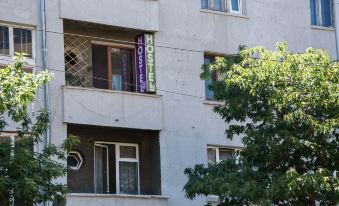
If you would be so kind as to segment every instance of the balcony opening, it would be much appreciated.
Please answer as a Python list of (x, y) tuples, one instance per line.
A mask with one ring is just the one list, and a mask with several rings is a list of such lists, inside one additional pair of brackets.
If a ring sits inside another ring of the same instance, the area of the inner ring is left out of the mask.
[(104, 89), (119, 91), (145, 93), (156, 93), (155, 82), (155, 58), (154, 35), (150, 33), (146, 33), (142, 31), (134, 30), (130, 30), (94, 24), (65, 20), (64, 25), (65, 34), (64, 38), (65, 56), (66, 84), (70, 86)]
[[(143, 195), (161, 195), (160, 161), (159, 138), (159, 132), (140, 130), (99, 127), (79, 125), (68, 125), (68, 133), (76, 135), (80, 137), (80, 144), (74, 150), (81, 155), (82, 163), (77, 163), (70, 161), (71, 166), (77, 169), (69, 169), (67, 176), (68, 186), (72, 193), (116, 194)], [(73, 156), (77, 153), (72, 153)]]

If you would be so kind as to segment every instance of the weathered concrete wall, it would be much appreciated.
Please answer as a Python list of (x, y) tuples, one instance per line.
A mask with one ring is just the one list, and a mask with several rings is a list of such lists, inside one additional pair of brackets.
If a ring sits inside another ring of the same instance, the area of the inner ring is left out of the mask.
[(160, 30), (156, 34), (156, 44), (181, 49), (171, 49), (160, 47), (156, 48), (157, 81), (158, 93), (163, 94), (164, 110), (164, 127), (160, 136), (161, 146), (163, 194), (170, 196), (169, 205), (181, 205), (190, 206), (203, 205), (206, 200), (200, 199), (194, 201), (186, 200), (182, 191), (186, 178), (183, 174), (184, 169), (195, 164), (207, 162), (206, 144), (237, 146), (241, 146), (241, 138), (235, 138), (232, 142), (226, 139), (224, 133), (226, 126), (223, 120), (217, 115), (212, 112), (213, 105), (204, 103), (204, 99), (169, 93), (161, 90), (171, 91), (203, 97), (205, 96), (204, 82), (199, 79), (200, 68), (203, 63), (204, 52), (227, 54), (235, 54), (240, 43), (249, 46), (262, 45), (272, 49), (277, 41), (288, 41), (290, 49), (299, 52), (310, 46), (327, 49), (333, 57), (336, 53), (335, 44), (335, 33), (333, 29), (322, 30), (312, 28), (310, 21), (310, 9), (309, 0), (284, 0), (247, 0), (247, 16), (238, 16), (213, 12), (204, 12), (200, 10), (200, 1), (194, 0), (182, 1), (178, 0), (164, 1), (159, 0), (160, 18)]
[[(311, 26), (309, 0), (247, 0), (247, 16), (240, 16), (202, 11), (199, 0), (161, 0), (157, 1), (145, 0), (104, 1), (100, 3), (96, 1), (79, 0), (65, 1), (47, 0), (47, 30), (63, 33), (63, 22), (60, 17), (120, 27), (157, 31), (155, 40), (156, 46), (156, 65), (158, 94), (162, 95), (162, 107), (160, 141), (161, 172), (162, 194), (169, 197), (168, 206), (196, 206), (205, 204), (205, 198), (199, 198), (194, 201), (186, 200), (182, 191), (186, 178), (183, 174), (184, 169), (195, 164), (207, 162), (206, 148), (207, 144), (231, 146), (241, 146), (241, 138), (236, 138), (232, 141), (226, 139), (224, 133), (226, 126), (223, 120), (219, 116), (212, 112), (213, 104), (204, 100), (205, 91), (204, 82), (199, 78), (200, 70), (203, 60), (204, 52), (227, 54), (235, 54), (240, 43), (248, 46), (263, 45), (272, 49), (277, 41), (288, 41), (291, 49), (299, 52), (310, 46), (327, 49), (333, 57), (336, 53), (335, 44), (335, 33), (333, 29), (320, 29)], [(62, 87), (65, 83), (63, 44), (63, 35), (56, 33), (48, 33), (49, 64), (56, 76), (51, 83), (52, 143), (60, 144), (66, 137), (67, 132), (63, 117), (63, 92)], [(41, 29), (38, 12), (39, 0), (1, 0), (0, 5), (0, 20), (3, 21), (36, 26)], [(93, 205), (91, 201), (95, 201), (97, 205), (111, 205), (115, 203), (119, 205), (153, 205), (136, 199), (117, 199), (92, 196), (84, 197), (69, 196), (67, 205)], [(90, 105), (92, 101), (102, 101), (93, 98), (95, 91), (91, 94), (86, 91), (82, 92), (78, 91), (77, 95), (81, 100), (83, 104)], [(36, 32), (37, 64), (41, 66), (41, 32)], [(134, 124), (126, 121), (125, 127), (132, 127), (149, 128), (150, 122)], [(80, 105), (65, 102), (68, 111), (77, 111)], [(111, 110), (111, 105), (106, 102), (101, 110)], [(141, 102), (127, 102), (133, 107)], [(44, 102), (40, 99), (36, 107), (42, 106)], [(100, 125), (102, 119), (96, 118)], [(144, 14), (150, 10), (151, 14)], [(65, 177), (62, 181), (67, 182)]]

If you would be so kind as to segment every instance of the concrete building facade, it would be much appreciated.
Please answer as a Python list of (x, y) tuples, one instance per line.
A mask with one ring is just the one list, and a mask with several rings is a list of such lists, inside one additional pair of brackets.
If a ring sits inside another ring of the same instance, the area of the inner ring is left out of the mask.
[[(211, 109), (220, 103), (207, 98), (206, 82), (200, 79), (201, 66), (208, 56), (236, 54), (239, 45), (245, 45), (249, 47), (261, 45), (273, 50), (277, 41), (288, 41), (290, 50), (301, 52), (308, 47), (327, 49), (330, 55), (335, 57), (337, 53), (333, 17), (333, 1), (301, 0), (132, 0), (0, 0), (0, 36), (4, 40), (0, 47), (0, 64), (9, 64), (17, 45), (26, 45), (26, 50), (32, 53), (29, 67), (38, 74), (43, 68), (43, 44), (42, 38), (44, 31), (47, 38), (47, 62), (50, 72), (54, 73), (54, 78), (49, 85), (49, 107), (51, 114), (50, 143), (61, 144), (70, 133), (80, 137), (81, 143), (70, 155), (69, 162), (73, 169), (68, 172), (68, 176), (60, 180), (68, 184), (71, 192), (67, 197), (67, 206), (115, 205), (176, 206), (194, 206), (206, 204), (209, 198), (200, 197), (192, 201), (185, 198), (183, 187), (187, 179), (184, 175), (184, 169), (199, 164), (221, 160), (235, 149), (242, 147), (241, 137), (229, 141), (225, 136), (226, 123)], [(44, 96), (42, 92), (34, 106), (34, 112), (44, 106)], [(45, 2), (46, 30), (43, 29), (41, 2)], [(144, 37), (144, 43), (137, 45), (139, 35)], [(147, 51), (138, 56), (138, 46)], [(27, 41), (15, 40), (16, 35)], [(146, 63), (140, 66), (138, 57)], [(8, 46), (4, 46), (7, 38), (9, 42)], [(137, 81), (141, 78), (147, 78), (143, 81)]]

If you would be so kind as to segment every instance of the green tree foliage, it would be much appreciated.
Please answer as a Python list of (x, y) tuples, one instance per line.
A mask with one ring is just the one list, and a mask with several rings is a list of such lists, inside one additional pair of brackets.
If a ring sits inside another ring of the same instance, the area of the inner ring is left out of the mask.
[(216, 58), (216, 62), (211, 65), (203, 65), (202, 79), (209, 78), (211, 72), (218, 72), (222, 79), (212, 84), (210, 88), (214, 91), (215, 99), (225, 103), (215, 107), (214, 111), (220, 115), (228, 125), (226, 131), (227, 138), (231, 139), (236, 135), (241, 135), (245, 149), (235, 154), (233, 159), (208, 167), (201, 165), (186, 169), (185, 173), (189, 178), (184, 188), (187, 198), (193, 199), (198, 195), (218, 195), (222, 205), (291, 205), (296, 206), (315, 205), (317, 201), (321, 205), (335, 205), (339, 200), (339, 182), (338, 178), (339, 162), (339, 64), (331, 61), (326, 51), (322, 50), (307, 49), (305, 53), (295, 53), (287, 51), (287, 43), (277, 43), (277, 51), (270, 51), (262, 47), (258, 47), (241, 50), (238, 56)]
[(17, 56), (13, 64), (9, 65), (5, 68), (0, 68), (0, 131), (6, 130), (7, 124), (6, 119), (17, 125), (17, 129), (16, 136), (14, 141), (0, 136), (0, 206), (7, 206), (12, 205), (14, 200), (15, 205), (31, 205), (47, 201), (55, 201), (64, 200), (67, 189), (65, 185), (56, 183), (56, 179), (65, 175), (67, 167), (58, 160), (65, 160), (65, 155), (70, 148), (79, 141), (72, 135), (63, 145), (57, 146), (50, 144), (45, 147), (38, 152), (33, 151), (34, 146), (43, 145), (41, 137), (44, 133), (49, 123), (48, 112), (42, 111), (34, 118), (30, 116), (28, 109), (35, 100), (37, 95), (37, 91), (53, 77), (49, 72), (42, 72), (37, 75), (27, 73), (22, 70), (25, 64), (25, 58), (22, 56)]

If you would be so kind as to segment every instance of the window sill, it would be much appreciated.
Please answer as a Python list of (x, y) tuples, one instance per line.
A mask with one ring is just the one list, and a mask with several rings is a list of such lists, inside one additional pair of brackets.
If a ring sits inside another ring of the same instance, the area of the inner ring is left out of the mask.
[(224, 102), (213, 100), (205, 100), (202, 102), (206, 105), (219, 106), (225, 105), (224, 104)]
[(85, 193), (70, 193), (66, 196), (71, 197), (108, 197), (106, 198), (110, 197), (115, 198), (113, 197), (122, 198), (126, 198), (143, 199), (169, 199), (169, 197), (168, 196), (156, 195), (138, 195), (120, 194), (103, 194)]
[(119, 94), (134, 95), (148, 97), (159, 98), (163, 96), (161, 95), (153, 94), (141, 93), (133, 92), (119, 91), (106, 89), (92, 88), (80, 87), (72, 86), (68, 86), (66, 85), (62, 87), (64, 87), (68, 89), (82, 90), (91, 91), (103, 92)]
[[(14, 62), (13, 57), (14, 59), (14, 57), (10, 55), (6, 55), (0, 54), (0, 65), (1, 65), (5, 66), (10, 64)], [(26, 65), (23, 66), (26, 67), (31, 68), (35, 67), (35, 63), (34, 59), (30, 58), (27, 58), (26, 61)]]
[(206, 9), (200, 9), (201, 12), (206, 13), (210, 13), (215, 14), (228, 16), (241, 18), (248, 19), (250, 18), (247, 15), (239, 14), (232, 13), (219, 11), (212, 10)]
[(333, 31), (335, 31), (335, 28), (333, 27), (328, 27), (313, 25), (311, 25), (311, 28), (317, 30)]

